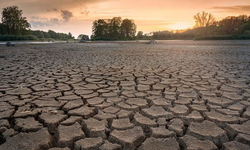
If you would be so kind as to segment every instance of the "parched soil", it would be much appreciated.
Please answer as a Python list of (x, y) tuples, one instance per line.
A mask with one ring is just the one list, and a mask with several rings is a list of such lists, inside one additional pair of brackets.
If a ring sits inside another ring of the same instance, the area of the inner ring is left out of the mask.
[(87, 149), (114, 150), (124, 149), (129, 150), (137, 149), (142, 150), (180, 150), (190, 149), (194, 150), (203, 149), (209, 150), (224, 149), (233, 149), (246, 150), (250, 148), (250, 41), (160, 41), (156, 44), (150, 44), (138, 42), (61, 43), (48, 44), (18, 45), (11, 47), (0, 45), (0, 150), (83, 150)]

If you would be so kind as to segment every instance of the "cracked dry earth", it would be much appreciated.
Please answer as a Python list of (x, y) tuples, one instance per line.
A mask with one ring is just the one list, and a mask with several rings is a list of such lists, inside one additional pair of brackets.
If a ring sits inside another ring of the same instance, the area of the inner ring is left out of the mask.
[(168, 41), (152, 45), (140, 43), (102, 43), (25, 45), (17, 45), (13, 47), (0, 46), (0, 150), (85, 150), (89, 149), (112, 150), (131, 150), (135, 149), (142, 150), (198, 150), (202, 149), (209, 150), (223, 149), (228, 150), (248, 150), (250, 145), (250, 41)]

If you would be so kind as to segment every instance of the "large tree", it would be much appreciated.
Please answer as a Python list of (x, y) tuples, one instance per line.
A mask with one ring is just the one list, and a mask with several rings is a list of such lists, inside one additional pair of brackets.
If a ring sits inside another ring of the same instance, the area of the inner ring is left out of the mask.
[(23, 13), (22, 10), (18, 10), (20, 9), (16, 6), (10, 6), (12, 7), (3, 8), (2, 15), (2, 24), (7, 26), (8, 30), (8, 34), (19, 35), (26, 32), (26, 30), (30, 28), (31, 27), (26, 18), (27, 17), (22, 17)]
[(121, 34), (123, 38), (131, 38), (135, 37), (136, 31), (136, 26), (133, 20), (128, 19), (124, 19), (122, 22), (121, 27)]
[(232, 35), (239, 34), (243, 34), (245, 30), (250, 29), (249, 24), (248, 25), (249, 21), (249, 20), (248, 16), (244, 15), (241, 15), (237, 17), (235, 16), (230, 16), (225, 18), (220, 21), (219, 22), (220, 28), (221, 26), (222, 33), (230, 34)]
[(110, 20), (104, 19), (97, 19), (99, 20), (95, 20), (93, 23), (92, 31), (93, 35), (94, 38), (97, 39), (106, 39), (108, 38), (109, 30), (109, 24)]
[(122, 38), (125, 39), (130, 39), (135, 37), (136, 30), (136, 26), (133, 20), (128, 19), (122, 20), (121, 17), (115, 17), (111, 19), (100, 19), (96, 20), (93, 22), (92, 33), (91, 39), (96, 40), (117, 40)]
[(142, 39), (143, 37), (143, 32), (141, 31), (140, 30), (137, 34), (137, 39)]
[(78, 37), (79, 40), (82, 41), (88, 41), (89, 40), (89, 36), (84, 34), (80, 34)]
[(115, 39), (116, 37), (116, 39), (120, 37), (120, 29), (122, 21), (121, 17), (115, 17), (111, 19), (109, 25), (109, 35), (111, 39)]
[(195, 26), (196, 28), (201, 27), (207, 27), (215, 24), (215, 20), (214, 16), (210, 13), (205, 12), (203, 11), (202, 13), (198, 13), (194, 16), (195, 22)]

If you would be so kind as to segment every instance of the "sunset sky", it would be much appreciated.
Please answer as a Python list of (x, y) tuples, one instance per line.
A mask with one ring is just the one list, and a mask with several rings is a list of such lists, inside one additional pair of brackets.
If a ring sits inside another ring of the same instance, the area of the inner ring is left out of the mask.
[(97, 19), (107, 19), (120, 16), (124, 19), (127, 18), (135, 20), (137, 27), (137, 31), (142, 31), (146, 33), (153, 31), (169, 30), (178, 29), (183, 29), (191, 27), (194, 25), (194, 21), (193, 16), (199, 12), (204, 11), (212, 13), (218, 21), (219, 20), (228, 16), (245, 14), (250, 16), (250, 0), (176, 0), (0, 0), (0, 10), (5, 7), (15, 5), (19, 6), (19, 8), (23, 10), (23, 16), (25, 16), (31, 24), (33, 30), (46, 30), (51, 29), (57, 32), (70, 32), (77, 37), (80, 33), (91, 35), (92, 25), (93, 21)]

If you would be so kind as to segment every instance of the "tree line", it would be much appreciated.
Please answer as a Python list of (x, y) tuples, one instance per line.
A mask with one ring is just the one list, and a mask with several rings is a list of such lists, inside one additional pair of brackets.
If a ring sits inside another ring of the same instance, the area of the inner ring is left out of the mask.
[(23, 11), (21, 10), (16, 6), (12, 6), (4, 8), (3, 8), (1, 21), (0, 26), (0, 40), (4, 41), (13, 40), (39, 40), (37, 39), (44, 40), (63, 40), (74, 39), (74, 38), (70, 32), (68, 34), (64, 33), (58, 33), (52, 30), (48, 30), (48, 32), (37, 30), (31, 30), (31, 26), (26, 17), (23, 17)]
[(101, 19), (95, 20), (93, 23), (91, 40), (130, 40), (135, 39), (136, 29), (136, 25), (134, 22), (134, 20), (128, 19), (124, 19), (123, 21), (121, 17), (115, 17), (111, 19)]
[(245, 15), (233, 16), (229, 16), (218, 21), (216, 21), (213, 15), (209, 13), (205, 12), (201, 12), (203, 13), (199, 13), (194, 16), (195, 21), (195, 25), (193, 29), (178, 30), (170, 31), (164, 31), (152, 32), (150, 37), (145, 36), (143, 36), (147, 38), (151, 37), (151, 38), (160, 40), (167, 39), (198, 39), (217, 40), (221, 39), (221, 40), (225, 39), (229, 40), (234, 39), (250, 39), (250, 16)]
[[(145, 34), (141, 31), (136, 34), (136, 29), (137, 27), (133, 19), (124, 19), (123, 21), (121, 17), (115, 17), (111, 19), (98, 19), (93, 22), (91, 40), (117, 40), (154, 39), (158, 40), (179, 39), (250, 39), (250, 16), (245, 15), (235, 16), (230, 16), (218, 21), (216, 21), (213, 15), (210, 13), (204, 12), (198, 13), (194, 16), (195, 26), (191, 29), (178, 30), (166, 31), (161, 31), (153, 32)], [(49, 39), (62, 40), (75, 39), (70, 32), (68, 34), (64, 33), (58, 33), (52, 30), (48, 30), (48, 32), (37, 30), (31, 30), (31, 26), (26, 17), (22, 17), (23, 13), (17, 6), (13, 6), (9, 7), (3, 8), (1, 21), (0, 26), (0, 40), (42, 40)], [(84, 41), (89, 40), (89, 36), (82, 34), (78, 36), (78, 40)]]

